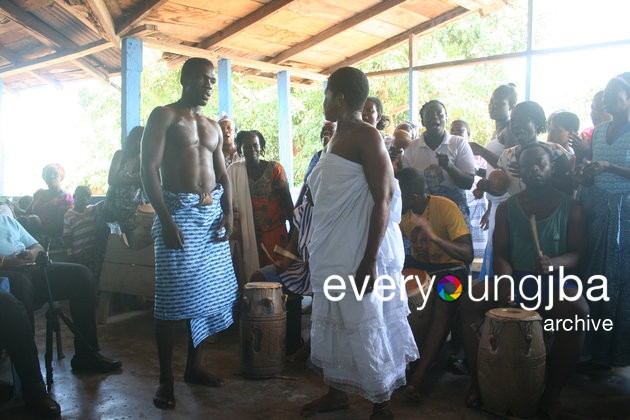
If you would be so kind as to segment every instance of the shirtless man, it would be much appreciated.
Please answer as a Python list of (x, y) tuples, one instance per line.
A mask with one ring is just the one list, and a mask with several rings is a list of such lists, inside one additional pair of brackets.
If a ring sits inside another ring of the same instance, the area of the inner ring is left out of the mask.
[(187, 363), (184, 378), (187, 382), (210, 386), (221, 386), (224, 380), (201, 369), (202, 354), (198, 346), (205, 338), (230, 326), (233, 322), (232, 312), (236, 297), (237, 287), (227, 240), (232, 230), (231, 190), (226, 172), (222, 147), (222, 133), (218, 124), (202, 115), (202, 108), (208, 101), (216, 80), (212, 62), (201, 58), (191, 58), (184, 63), (181, 73), (182, 95), (177, 102), (153, 109), (143, 135), (141, 175), (144, 187), (158, 217), (154, 224), (152, 232), (155, 250), (156, 285), (155, 298), (156, 337), (160, 367), (160, 384), (153, 400), (155, 406), (162, 409), (175, 408), (171, 363), (174, 338), (174, 321), (188, 320), (190, 334)]

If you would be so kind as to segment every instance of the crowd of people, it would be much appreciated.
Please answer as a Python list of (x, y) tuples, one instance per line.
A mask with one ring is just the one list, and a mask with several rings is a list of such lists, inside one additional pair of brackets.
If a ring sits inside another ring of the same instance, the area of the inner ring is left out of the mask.
[[(156, 212), (152, 231), (155, 253), (155, 328), (160, 374), (153, 404), (160, 409), (174, 409), (176, 404), (172, 367), (175, 322), (186, 319), (189, 332), (188, 355), (184, 379), (190, 383), (220, 387), (224, 380), (205, 369), (200, 342), (232, 325), (240, 288), (247, 280), (280, 282), (288, 295), (312, 295), (311, 335), (305, 344), (296, 336), (291, 350), (321, 369), (329, 391), (303, 407), (302, 416), (347, 408), (349, 392), (373, 402), (372, 419), (393, 418), (390, 397), (400, 387), (413, 402), (424, 398), (421, 391), (427, 374), (435, 366), (449, 336), (452, 355), (464, 354), (459, 367), (471, 375), (471, 385), (465, 403), (472, 408), (483, 405), (477, 377), (477, 333), (468, 326), (481, 323), (488, 308), (517, 305), (534, 292), (533, 275), (545, 274), (545, 291), (564, 287), (568, 302), (550, 292), (551, 308), (539, 308), (543, 318), (612, 319), (613, 331), (556, 331), (548, 356), (549, 372), (539, 410), (552, 417), (560, 413), (559, 395), (575, 368), (602, 369), (630, 364), (630, 292), (624, 278), (630, 265), (630, 72), (617, 75), (592, 99), (593, 128), (580, 131), (580, 122), (575, 113), (561, 109), (548, 115), (536, 101), (519, 102), (514, 84), (499, 85), (490, 96), (488, 112), (496, 127), (491, 138), (472, 142), (470, 124), (457, 118), (448, 126), (447, 106), (434, 98), (423, 105), (419, 115), (424, 131), (408, 120), (397, 124), (391, 136), (382, 131), (392, 122), (378, 97), (370, 96), (368, 79), (360, 70), (346, 66), (333, 72), (326, 86), (320, 140), (323, 148), (314, 154), (295, 204), (281, 163), (265, 159), (266, 137), (257, 129), (238, 130), (235, 117), (224, 115), (216, 122), (201, 114), (217, 81), (211, 61), (192, 57), (181, 70), (182, 95), (179, 101), (153, 109), (146, 126), (132, 130), (122, 150), (115, 153), (109, 175), (110, 188), (103, 204), (89, 205), (90, 188), (79, 186), (73, 196), (62, 190), (63, 167), (49, 164), (42, 173), (49, 190), (38, 191), (16, 220), (0, 214), (1, 229), (12, 234), (0, 237), (0, 276), (9, 277), (13, 296), (3, 293), (0, 308), (15, 308), (12, 318), (28, 314), (29, 322), (13, 323), (13, 332), (0, 325), (3, 342), (20, 328), (29, 361), (15, 366), (38, 397), (25, 393), (26, 401), (43, 415), (60, 412), (33, 371), (32, 330), (25, 333), (37, 306), (37, 275), (18, 268), (34, 261), (45, 238), (60, 238), (74, 262), (53, 264), (51, 282), (60, 298), (70, 298), (72, 315), (96, 349), (96, 328), (93, 318), (98, 272), (99, 226), (116, 220), (124, 232), (131, 232), (137, 207), (149, 201)], [(412, 297), (407, 304), (404, 273), (479, 278), (460, 300), (450, 303), (433, 295), (421, 312)], [(606, 277), (609, 301), (588, 302), (572, 283), (560, 284), (555, 267), (584, 278), (597, 275)], [(86, 352), (77, 344), (73, 368), (111, 372), (121, 363)], [(331, 295), (326, 288), (331, 276), (351, 280), (365, 295), (361, 300), (352, 293)], [(504, 283), (498, 283), (496, 297), (478, 300), (486, 284), (506, 275), (512, 276), (520, 293), (512, 298)], [(374, 281), (382, 276), (392, 279), (394, 299), (379, 299)], [(484, 258), (480, 273), (470, 270), (475, 256)]]

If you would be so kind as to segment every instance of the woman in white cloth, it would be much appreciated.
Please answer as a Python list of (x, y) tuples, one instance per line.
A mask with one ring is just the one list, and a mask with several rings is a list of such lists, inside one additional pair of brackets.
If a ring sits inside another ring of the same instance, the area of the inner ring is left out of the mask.
[[(407, 363), (418, 358), (418, 352), (406, 317), (409, 312), (401, 273), (404, 261), (402, 238), (399, 228), (401, 209), (400, 189), (394, 177), (388, 154), (378, 131), (361, 120), (361, 111), (369, 90), (368, 78), (359, 69), (344, 67), (330, 75), (325, 93), (324, 109), (326, 120), (338, 122), (337, 130), (328, 146), (328, 153), (323, 153), (308, 182), (313, 194), (313, 232), (309, 246), (311, 278), (313, 293), (311, 341), (313, 363), (323, 370), (324, 380), (330, 386), (328, 394), (305, 405), (302, 411), (304, 417), (318, 412), (345, 409), (348, 405), (347, 392), (356, 393), (374, 403), (371, 419), (393, 418), (389, 402), (392, 392), (405, 383), (405, 371)], [(345, 294), (324, 292), (327, 278), (337, 275), (346, 282)], [(395, 290), (380, 291), (377, 279), (392, 278), (391, 282), (382, 280), (383, 285), (395, 284)], [(356, 290), (366, 292), (361, 299), (357, 297), (350, 282), (350, 275), (356, 278)]]

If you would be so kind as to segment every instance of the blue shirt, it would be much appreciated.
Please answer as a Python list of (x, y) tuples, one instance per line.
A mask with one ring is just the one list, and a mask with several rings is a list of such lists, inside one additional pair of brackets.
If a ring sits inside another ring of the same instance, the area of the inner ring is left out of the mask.
[(0, 256), (9, 256), (27, 249), (37, 243), (37, 242), (22, 226), (19, 222), (10, 216), (0, 215)]

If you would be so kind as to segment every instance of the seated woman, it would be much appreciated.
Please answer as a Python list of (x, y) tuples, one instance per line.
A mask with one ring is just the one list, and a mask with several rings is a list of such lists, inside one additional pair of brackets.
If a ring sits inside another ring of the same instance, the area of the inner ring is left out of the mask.
[(285, 247), (288, 242), (286, 222), (291, 220), (293, 212), (293, 204), (285, 172), (280, 163), (261, 159), (264, 154), (266, 142), (264, 136), (257, 130), (239, 132), (235, 140), (239, 154), (246, 160), (233, 163), (228, 169), (228, 174), (232, 188), (233, 207), (235, 212), (235, 237), (241, 241), (245, 275), (248, 279), (259, 267), (272, 264), (269, 255), (277, 245)]
[(39, 241), (45, 242), (45, 238), (50, 238), (53, 242), (51, 246), (55, 248), (55, 245), (62, 246), (61, 239), (63, 230), (64, 216), (67, 210), (73, 207), (74, 202), (71, 194), (62, 190), (61, 183), (65, 175), (65, 170), (60, 164), (49, 164), (44, 167), (42, 176), (49, 189), (41, 189), (35, 192), (33, 196), (33, 200), (23, 216), (20, 216), (18, 220), (27, 230), (32, 235)]
[(111, 162), (108, 178), (109, 187), (106, 196), (102, 214), (103, 222), (118, 222), (123, 233), (129, 233), (134, 227), (134, 220), (138, 206), (145, 203), (140, 175), (140, 145), (144, 127), (138, 126), (132, 129), (123, 144), (122, 149), (115, 152)]
[[(251, 276), (250, 282), (276, 282), (282, 284), (284, 292), (289, 296), (286, 303), (287, 311), (287, 354), (293, 354), (302, 346), (303, 342), (301, 335), (301, 322), (302, 310), (301, 306), (302, 296), (311, 294), (310, 272), (308, 266), (309, 254), (307, 246), (310, 241), (312, 230), (311, 218), (313, 206), (310, 191), (307, 186), (303, 203), (294, 209), (293, 222), (294, 228), (291, 233), (289, 242), (286, 251), (281, 253), (275, 252), (273, 264), (262, 267)], [(310, 346), (305, 346), (300, 354), (296, 355), (298, 359), (307, 357)]]

